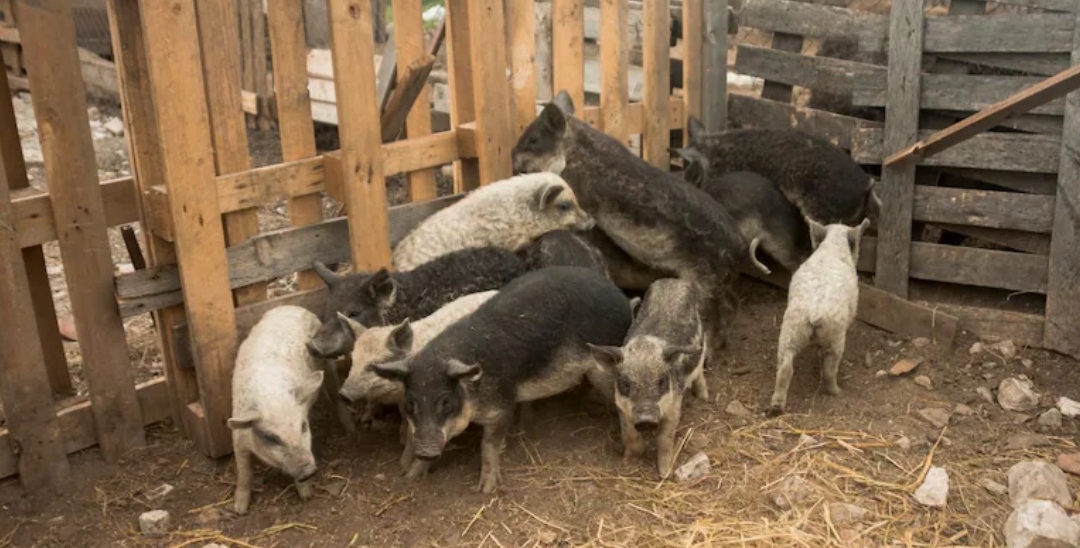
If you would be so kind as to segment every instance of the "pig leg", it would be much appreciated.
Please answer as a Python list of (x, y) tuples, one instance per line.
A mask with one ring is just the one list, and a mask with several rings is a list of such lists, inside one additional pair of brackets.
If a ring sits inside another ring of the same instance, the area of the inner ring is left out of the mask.
[(645, 450), (645, 446), (643, 438), (636, 428), (632, 421), (629, 413), (619, 409), (620, 427), (620, 431), (624, 450), (623, 459), (624, 463), (628, 461), (633, 457), (643, 454)]
[(709, 399), (709, 393), (706, 379), (705, 378), (703, 370), (699, 367), (697, 375), (692, 382), (691, 390), (694, 396), (701, 400), (708, 401)]
[(252, 455), (250, 451), (240, 446), (234, 445), (235, 449), (234, 453), (235, 457), (237, 473), (236, 489), (234, 496), (234, 510), (239, 514), (243, 515), (247, 513), (250, 503), (252, 488), (253, 476)]
[(403, 430), (404, 438), (403, 443), (404, 445), (402, 454), (399, 460), (399, 464), (404, 472), (408, 471), (415, 460), (413, 439), (411, 431), (408, 426), (407, 420), (403, 418), (402, 423), (404, 428)]
[(793, 373), (793, 363), (796, 353), (794, 348), (781, 345), (778, 362), (779, 361), (774, 390), (771, 401), (771, 406), (767, 412), (768, 416), (773, 417), (777, 416), (783, 413), (785, 408), (787, 395)]
[(505, 416), (498, 416), (494, 421), (484, 424), (484, 431), (482, 443), (482, 468), (478, 490), (485, 494), (489, 494), (495, 491), (500, 481), (500, 456), (505, 447), (505, 442), (510, 423)]
[(520, 402), (518, 405), (518, 427), (523, 431), (531, 424), (533, 423), (534, 417), (534, 408), (532, 402)]
[(301, 500), (306, 500), (310, 499), (313, 495), (313, 488), (314, 482), (310, 480), (301, 482), (299, 481), (294, 482), (299, 496)]
[(842, 333), (827, 344), (824, 350), (824, 356), (822, 374), (826, 390), (831, 395), (838, 395), (842, 392), (838, 385), (837, 380), (838, 369), (843, 355), (845, 344), (846, 334)]
[(418, 459), (414, 459), (412, 463), (405, 474), (405, 478), (409, 480), (414, 480), (422, 478), (426, 476), (430, 469), (431, 462)]
[(680, 406), (674, 406), (665, 413), (665, 417), (660, 423), (657, 435), (657, 461), (658, 469), (662, 479), (666, 479), (671, 473), (674, 467), (676, 431), (681, 419), (681, 411)]
[(355, 434), (357, 430), (353, 419), (352, 412), (347, 402), (342, 396), (338, 395), (342, 385), (338, 372), (335, 360), (323, 360), (323, 369), (325, 372), (325, 377), (322, 390), (327, 399), (334, 407), (338, 419), (345, 431), (347, 435)]

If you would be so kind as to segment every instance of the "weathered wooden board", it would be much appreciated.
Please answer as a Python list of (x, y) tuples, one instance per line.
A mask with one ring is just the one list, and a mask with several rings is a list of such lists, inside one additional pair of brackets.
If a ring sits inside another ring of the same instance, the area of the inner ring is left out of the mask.
[(1050, 233), (1053, 223), (1054, 197), (1017, 193), (948, 188), (919, 185), (914, 189), (913, 218), (917, 221), (938, 222), (989, 228), (1010, 229), (1036, 233)]
[(942, 223), (933, 223), (931, 226), (994, 244), (1007, 247), (1014, 250), (1044, 256), (1049, 255), (1050, 241), (1050, 235), (1033, 233), (1014, 230), (1006, 230)]
[(553, 49), (554, 93), (564, 90), (569, 94), (576, 108), (580, 109), (585, 104), (584, 79), (585, 68), (584, 55), (584, 17), (582, 0), (552, 0)]
[(1070, 64), (1069, 55), (1065, 53), (1039, 54), (987, 53), (953, 53), (951, 54), (941, 54), (939, 58), (981, 66), (992, 67), (1025, 72), (1032, 75), (1049, 76), (1056, 74), (1069, 68)]
[[(728, 125), (727, 81), (728, 69), (727, 55), (731, 13), (727, 2), (707, 1), (702, 8), (704, 25), (701, 43), (701, 67), (684, 66), (684, 71), (700, 70), (702, 74), (701, 83), (702, 95), (701, 121), (708, 131), (724, 131)], [(690, 42), (684, 42), (684, 47), (690, 47)], [(692, 56), (686, 56), (687, 61), (692, 60)]]
[(935, 303), (931, 305), (942, 312), (956, 316), (959, 320), (960, 329), (982, 338), (996, 337), (1002, 339), (1012, 340), (1017, 346), (1044, 347), (1044, 331), (1045, 319), (1042, 315), (974, 307), (962, 306), (943, 303)]
[(643, 67), (646, 75), (643, 101), (644, 119), (642, 157), (645, 161), (658, 167), (665, 168), (669, 165), (670, 132), (667, 106), (670, 100), (670, 68), (669, 57), (670, 17), (668, 0), (653, 0), (644, 4), (643, 11), (644, 31), (643, 54)]
[(1031, 7), (1067, 12), (1073, 9), (1075, 5), (1072, 0), (995, 0), (997, 3)]
[[(924, 280), (1044, 294), (1046, 290), (1047, 261), (1045, 256), (921, 242), (911, 242), (911, 255), (910, 278)], [(858, 271), (870, 273), (879, 270), (868, 258), (874, 257), (879, 244), (875, 237), (863, 237)]]
[(927, 18), (926, 23), (924, 50), (928, 53), (1044, 53), (1067, 52), (1072, 50), (1074, 22), (1060, 14), (1000, 15), (993, 16), (977, 15), (957, 15)]
[[(412, 63), (431, 52), (425, 53), (423, 22), (421, 14), (423, 4), (410, 0), (394, 0), (392, 4), (394, 17), (394, 39), (396, 46), (398, 70), (398, 86), (402, 85), (403, 76), (407, 67)], [(406, 135), (411, 138), (427, 136), (431, 133), (430, 90), (425, 84), (420, 90), (406, 118)], [(436, 197), (435, 173), (431, 170), (423, 170), (408, 174), (408, 192), (410, 201), (423, 201)], [(317, 287), (312, 284), (309, 288)]]
[[(705, 95), (705, 76), (709, 66), (713, 63), (712, 54), (721, 52), (725, 66), (727, 53), (726, 40), (723, 49), (717, 44), (713, 50), (705, 46), (705, 18), (707, 13), (704, 0), (689, 0), (683, 3), (681, 16), (683, 57), (682, 62), (683, 71), (682, 88), (687, 117), (703, 118), (704, 100), (715, 101), (717, 98)], [(683, 132), (684, 145), (689, 143), (689, 132)], [(609, 16), (604, 20), (619, 21), (621, 26), (626, 26), (619, 20)], [(727, 101), (725, 88), (724, 110), (726, 114)], [(709, 89), (717, 89), (710, 83)], [(710, 71), (709, 77), (716, 77)], [(614, 5), (622, 5), (617, 0)], [(609, 72), (604, 70), (605, 78)]]
[(809, 108), (737, 94), (729, 94), (729, 122), (735, 127), (781, 128), (793, 127), (827, 140), (833, 144), (850, 151), (853, 146), (853, 137), (860, 127), (875, 128), (884, 127), (880, 123)]
[(865, 74), (867, 78), (873, 77), (881, 90), (881, 102), (870, 106), (884, 106), (886, 82), (886, 68), (869, 64), (826, 57), (801, 55), (802, 54), (740, 44), (734, 70), (738, 73), (762, 78), (766, 80), (847, 96), (852, 95), (854, 75), (858, 73)]
[[(920, 160), (919, 165), (954, 167), (1035, 173), (1056, 173), (1060, 165), (1061, 140), (1053, 136), (998, 133), (983, 133), (929, 158)], [(879, 164), (884, 160), (881, 129), (862, 129), (855, 134), (853, 156), (858, 162), (866, 164)], [(929, 137), (933, 132), (921, 130), (917, 136), (921, 139)]]
[(536, 8), (534, 0), (511, 0), (506, 3), (509, 39), (511, 75), (510, 81), (513, 92), (514, 117), (513, 134), (514, 139), (521, 135), (525, 128), (536, 116), (535, 108), (537, 97), (537, 71), (536, 61), (537, 41)]
[[(947, 74), (923, 74), (920, 100), (922, 109), (930, 109), (960, 111), (978, 111), (991, 106), (1044, 81), (1044, 78), (1020, 76), (998, 76)], [(860, 106), (884, 107), (886, 103), (887, 84), (878, 71), (858, 72), (854, 80), (853, 104)], [(1030, 110), (1032, 114), (1062, 115), (1064, 108), (1064, 99), (1056, 99)]]
[(1051, 196), (1056, 193), (1057, 179), (1055, 174), (1010, 172), (980, 169), (968, 169), (944, 168), (942, 171), (1018, 192)]
[(628, 23), (628, 5), (620, 0), (603, 0), (600, 7), (602, 15), (610, 24), (602, 26), (601, 46), (602, 88), (600, 96), (601, 129), (621, 142), (626, 142), (628, 137), (625, 120), (625, 113), (629, 100), (627, 73), (628, 69), (628, 38), (622, 30)]
[[(472, 61), (469, 53), (471, 48), (470, 9), (470, 1), (458, 2), (451, 2), (446, 6), (447, 44), (447, 61), (451, 102), (449, 110), (451, 127), (459, 127), (464, 124), (476, 121), (476, 111)], [(476, 189), (480, 185), (479, 164), (475, 159), (465, 159), (454, 162), (454, 193)]]
[(856, 39), (869, 49), (881, 50), (888, 31), (888, 18), (882, 15), (861, 13), (848, 9), (786, 0), (756, 0), (745, 4), (740, 15), (741, 26), (795, 35), (823, 38), (841, 38)]
[(480, 185), (486, 185), (512, 176), (511, 151), (515, 139), (510, 90), (506, 83), (507, 74), (505, 40), (491, 40), (490, 36), (505, 36), (505, 20), (502, 7), (502, 0), (469, 0), (471, 4), (469, 11), (469, 29), (483, 29), (483, 32), (470, 32), (470, 49), (474, 90), (482, 90), (474, 96), (476, 112), (476, 144), (479, 167)]

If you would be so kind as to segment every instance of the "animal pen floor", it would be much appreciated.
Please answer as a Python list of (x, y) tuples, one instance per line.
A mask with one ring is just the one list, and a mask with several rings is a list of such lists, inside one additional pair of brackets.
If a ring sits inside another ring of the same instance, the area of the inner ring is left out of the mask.
[[(678, 463), (703, 450), (713, 463), (710, 475), (694, 485), (657, 481), (652, 456), (622, 464), (616, 416), (595, 399), (571, 393), (539, 404), (532, 426), (510, 438), (503, 462), (503, 487), (492, 497), (472, 491), (479, 478), (479, 434), (474, 428), (453, 442), (428, 478), (412, 484), (399, 477), (396, 418), (349, 441), (333, 423), (323, 401), (314, 410), (315, 451), (321, 467), (315, 498), (301, 504), (286, 477), (259, 468), (251, 514), (238, 518), (229, 513), (235, 471), (230, 457), (216, 462), (203, 458), (170, 421), (149, 429), (149, 446), (130, 455), (120, 466), (103, 466), (95, 448), (72, 457), (73, 479), (65, 497), (35, 500), (24, 496), (15, 478), (0, 481), (0, 546), (201, 546), (213, 542), (234, 546), (724, 546), (861, 546), (856, 534), (874, 546), (1001, 546), (1000, 531), (1009, 511), (1007, 497), (990, 493), (981, 484), (986, 478), (1005, 484), (1005, 470), (1021, 459), (1050, 459), (1076, 448), (1077, 424), (1067, 418), (1061, 428), (1040, 432), (1035, 416), (1062, 395), (1080, 400), (1079, 362), (1046, 352), (1022, 348), (1011, 360), (991, 351), (970, 354), (975, 339), (965, 333), (946, 355), (857, 322), (851, 331), (841, 371), (842, 396), (829, 397), (820, 389), (817, 357), (804, 356), (797, 362), (787, 415), (768, 421), (762, 414), (772, 390), (777, 339), (785, 301), (784, 292), (744, 278), (737, 285), (744, 305), (723, 364), (706, 372), (714, 401), (704, 402), (689, 397), (679, 437), (683, 442)], [(1028, 375), (1044, 398), (1032, 416), (1006, 412), (975, 392), (1016, 374)], [(160, 360), (148, 317), (128, 321), (131, 356), (140, 381), (160, 375)], [(910, 496), (930, 461), (951, 475), (947, 509), (926, 509)], [(771, 490), (791, 473), (812, 483), (817, 494), (785, 511), (776, 506)], [(169, 538), (149, 539), (138, 534), (137, 515), (158, 507), (171, 511), (173, 527)], [(827, 502), (846, 501), (870, 510), (865, 522), (846, 526), (824, 512)], [(61, 312), (68, 310), (58, 252), (51, 243), (46, 252)], [(971, 409), (958, 409), (943, 436), (918, 411), (935, 408), (953, 411), (959, 403)], [(270, 162), (276, 144), (259, 145), (267, 134), (251, 133), (256, 165)], [(924, 360), (914, 371), (900, 377), (877, 375), (903, 358)], [(265, 207), (259, 214), (265, 229), (285, 224), (284, 210)], [(149, 500), (150, 492), (165, 482), (176, 489), (160, 500)], [(128, 263), (120, 238), (113, 234), (114, 260)], [(745, 417), (726, 411), (736, 399), (750, 411)], [(78, 344), (66, 343), (78, 378)], [(122, 174), (127, 162), (121, 158), (102, 167)], [(933, 386), (929, 390), (913, 382), (916, 375), (927, 375)], [(116, 116), (115, 106), (98, 105), (104, 115)], [(401, 200), (400, 183), (392, 183), (392, 199)], [(287, 291), (287, 280), (271, 290)]]

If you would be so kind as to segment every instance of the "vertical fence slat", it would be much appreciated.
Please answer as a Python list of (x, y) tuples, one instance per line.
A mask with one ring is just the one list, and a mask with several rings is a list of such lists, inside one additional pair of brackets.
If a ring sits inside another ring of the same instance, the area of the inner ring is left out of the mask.
[(564, 90), (569, 94), (574, 104), (576, 113), (579, 118), (584, 109), (584, 11), (583, 0), (552, 0), (552, 11), (553, 89), (555, 93)]
[(87, 109), (85, 85), (82, 79), (72, 11), (69, 2), (54, 3), (47, 7), (28, 0), (20, 0), (16, 6), (35, 110), (40, 127), (50, 129), (41, 133), (42, 147), (58, 239), (77, 332), (81, 334), (80, 343), (99, 443), (105, 460), (112, 463), (127, 451), (145, 444), (145, 433), (127, 351), (126, 336), (113, 293), (113, 265)]
[(251, 10), (252, 18), (252, 45), (255, 81), (255, 90), (258, 108), (257, 123), (260, 130), (268, 130), (270, 126), (269, 97), (269, 83), (267, 78), (269, 70), (267, 59), (267, 26), (266, 15), (263, 10), (263, 0), (249, 0), (252, 4)]
[[(244, 113), (241, 101), (241, 63), (234, 11), (231, 0), (197, 0), (197, 11), (204, 77), (210, 124), (210, 130), (217, 176), (246, 171), (251, 168)], [(237, 245), (258, 234), (259, 227), (256, 207), (224, 215), (227, 245)], [(266, 283), (258, 283), (234, 290), (236, 305), (245, 305), (266, 299)]]
[[(884, 147), (887, 155), (910, 146), (916, 141), (920, 108), (921, 68), (924, 28), (923, 1), (895, 2), (890, 11), (888, 85)], [(882, 168), (881, 197), (883, 204), (879, 220), (875, 286), (904, 298), (908, 296), (912, 214), (916, 166), (912, 161), (901, 165)]]
[[(727, 56), (728, 16), (727, 1), (712, 0), (706, 2), (703, 9), (704, 27), (700, 43), (700, 53), (697, 65), (688, 64), (687, 50), (691, 47), (690, 41), (684, 42), (684, 79), (695, 70), (701, 70), (700, 84), (701, 120), (707, 130), (712, 132), (721, 131), (727, 128)], [(703, 0), (686, 0), (688, 4), (696, 4)]]
[[(56, 312), (42, 246), (24, 248), (21, 252), (25, 266), (44, 362), (54, 394), (69, 394), (73, 392), (72, 382), (58, 325)], [(3, 156), (8, 188), (12, 191), (30, 187), (22, 152), (13, 106), (10, 100), (0, 101), (0, 152)], [(11, 98), (10, 89), (6, 78), (0, 78), (0, 97)]]
[(668, 147), (669, 143), (670, 55), (670, 13), (668, 0), (645, 0), (642, 8), (643, 28), (643, 74), (645, 78), (643, 93), (644, 124), (642, 157), (647, 162), (666, 169), (669, 162)]
[(625, 118), (629, 97), (628, 69), (629, 55), (629, 42), (627, 30), (629, 15), (629, 4), (624, 0), (601, 0), (601, 21), (607, 22), (601, 26), (600, 46), (602, 78), (600, 102), (602, 126), (604, 131), (621, 142), (626, 143), (628, 137)]
[[(287, 162), (312, 157), (317, 154), (307, 72), (307, 54), (302, 5), (294, 0), (269, 0), (267, 14), (273, 62), (273, 78), (275, 90), (278, 123), (283, 160)], [(288, 203), (290, 222), (293, 226), (303, 226), (322, 221), (322, 200), (318, 193), (290, 199)], [(297, 282), (299, 289), (304, 290), (320, 287), (323, 283), (312, 270), (299, 272)]]
[(380, 118), (375, 82), (372, 77), (374, 53), (371, 4), (366, 2), (357, 3), (346, 0), (329, 0), (331, 39), (339, 124), (342, 169), (353, 267), (358, 270), (372, 270), (391, 265), (389, 245), (387, 209), (380, 124), (371, 122)]
[[(447, 2), (446, 9), (447, 33), (447, 59), (449, 75), (451, 107), (450, 116), (451, 126), (455, 128), (476, 120), (473, 87), (473, 78), (470, 51), (469, 0)], [(479, 186), (479, 165), (477, 159), (458, 160), (454, 164), (454, 193), (472, 190)]]
[(193, 435), (201, 450), (213, 458), (231, 453), (231, 433), (225, 422), (231, 413), (231, 376), (237, 345), (235, 314), (230, 291), (224, 233), (217, 201), (217, 190), (205, 89), (198, 42), (192, 39), (198, 33), (194, 0), (156, 0), (141, 3), (144, 37), (163, 159), (163, 180), (168, 192), (182, 286), (186, 304), (192, 355), (196, 366), (201, 405), (189, 405), (185, 411), (192, 424)]
[(552, 5), (550, 1), (535, 2), (535, 56), (537, 100), (545, 104), (553, 98), (553, 52), (552, 39), (553, 35), (552, 12)]
[[(394, 39), (396, 46), (398, 85), (403, 85), (408, 73), (408, 66), (426, 54), (422, 15), (422, 4), (413, 0), (393, 0), (394, 32)], [(430, 110), (429, 87), (425, 85), (417, 97), (409, 112), (406, 122), (406, 135), (410, 138), (422, 137), (431, 134), (431, 114)], [(411, 201), (426, 201), (436, 197), (436, 183), (433, 169), (408, 173), (408, 196)]]
[[(33, 344), (40, 339), (35, 321), (31, 321), (34, 311), (24, 262), (16, 236), (8, 182), (0, 180), (0, 258), (0, 300), (0, 339), (0, 392), (11, 442), (17, 443), (20, 450), (17, 460), (19, 478), (24, 489), (31, 493), (50, 488), (60, 489), (69, 481), (70, 471), (56, 413), (48, 375), (42, 365), (44, 359), (40, 345)], [(7, 162), (9, 150), (4, 148), (0, 161)], [(1, 171), (0, 177), (8, 178)]]
[(240, 38), (239, 46), (240, 50), (239, 54), (242, 60), (242, 90), (256, 92), (253, 53), (251, 6), (250, 0), (240, 0), (235, 3), (237, 15)]
[[(1067, 96), (1053, 230), (1051, 243), (1047, 301), (1047, 317), (1044, 339), (1046, 347), (1080, 358), (1080, 292), (1080, 162), (1076, 151), (1080, 150), (1080, 91), (1075, 91)], [(1074, 7), (1075, 26), (1071, 59), (1072, 66), (1080, 64), (1080, 7)]]
[(469, 0), (471, 4), (469, 11), (470, 29), (484, 29), (483, 33), (471, 33), (471, 50), (473, 73), (473, 89), (477, 92), (474, 97), (477, 118), (476, 145), (480, 174), (480, 184), (485, 185), (512, 176), (510, 153), (513, 146), (513, 124), (510, 105), (510, 92), (506, 84), (506, 63), (505, 40), (490, 40), (489, 36), (504, 36), (505, 28), (502, 0)]
[(510, 53), (512, 72), (511, 82), (514, 93), (514, 123), (512, 139), (516, 140), (521, 135), (525, 128), (536, 116), (537, 87), (536, 46), (536, 21), (534, 0), (509, 0), (506, 5), (511, 6), (509, 15)]
[[(705, 13), (703, 7), (703, 0), (684, 0), (682, 7), (682, 50), (683, 90), (684, 108), (686, 117), (692, 117), (702, 120), (703, 84), (702, 74), (704, 52), (703, 39), (705, 24)], [(683, 131), (684, 143), (689, 143), (689, 132)], [(682, 127), (686, 127), (684, 119)], [(715, 3), (726, 4), (724, 1)]]

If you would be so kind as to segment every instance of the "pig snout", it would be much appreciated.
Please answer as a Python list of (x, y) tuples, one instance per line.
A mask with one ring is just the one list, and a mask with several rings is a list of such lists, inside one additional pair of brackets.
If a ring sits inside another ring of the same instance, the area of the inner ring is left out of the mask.
[(441, 443), (433, 443), (431, 442), (422, 444), (418, 442), (415, 442), (415, 447), (414, 454), (418, 459), (427, 461), (434, 460), (441, 455)]
[(316, 464), (312, 461), (312, 462), (303, 466), (297, 473), (295, 477), (296, 481), (302, 482), (306, 481), (312, 478), (317, 472), (317, 468)]
[(657, 410), (646, 410), (644, 411), (635, 411), (633, 418), (633, 421), (636, 428), (640, 430), (653, 430), (658, 426), (659, 420), (659, 414)]
[(592, 229), (596, 226), (596, 222), (595, 218), (591, 216), (584, 212), (582, 215), (584, 219), (577, 224), (575, 228), (581, 231), (587, 231)]

